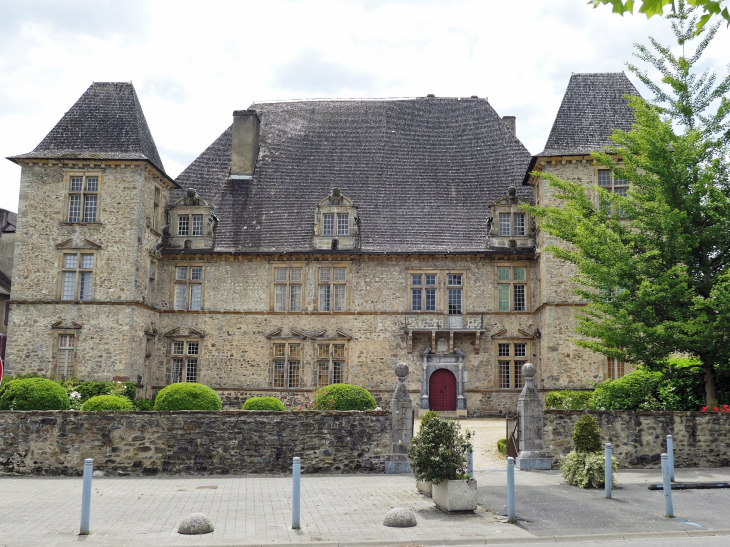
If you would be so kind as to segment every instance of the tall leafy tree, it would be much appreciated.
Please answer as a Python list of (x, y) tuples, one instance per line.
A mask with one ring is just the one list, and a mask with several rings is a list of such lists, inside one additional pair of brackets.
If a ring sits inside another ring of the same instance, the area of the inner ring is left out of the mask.
[[(633, 13), (634, 7), (638, 7), (638, 12), (643, 13), (649, 18), (655, 15), (662, 16), (666, 6), (671, 6), (672, 13), (676, 13), (676, 5), (675, 0), (589, 0), (589, 4), (595, 8), (602, 4), (611, 5), (613, 12), (623, 15), (625, 13)], [(686, 0), (689, 4), (697, 7), (701, 9), (703, 14), (696, 23), (696, 33), (698, 34), (710, 19), (717, 16), (725, 19), (730, 27), (730, 12), (727, 5), (727, 0)]]
[[(670, 15), (680, 54), (650, 38), (652, 49), (638, 44), (635, 56), (656, 68), (663, 76), (658, 83), (632, 64), (628, 68), (655, 93), (651, 102), (638, 97), (627, 97), (637, 119), (630, 132), (616, 131), (611, 138), (613, 144), (602, 153), (594, 154), (598, 162), (630, 182), (631, 188), (626, 198), (609, 193), (600, 187), (565, 181), (547, 173), (532, 173), (558, 189), (563, 207), (528, 207), (543, 229), (570, 244), (550, 247), (547, 251), (575, 265), (580, 296), (589, 302), (578, 323), (578, 332), (588, 337), (576, 343), (609, 356), (661, 370), (672, 353), (688, 354), (701, 359), (708, 402), (718, 399), (714, 372), (730, 360), (730, 107), (730, 75), (718, 83), (715, 75), (706, 71), (698, 74), (696, 68), (703, 53), (717, 31), (717, 24), (695, 35), (696, 15), (680, 0), (676, 14)], [(684, 52), (695, 39), (700, 40), (692, 54)]]

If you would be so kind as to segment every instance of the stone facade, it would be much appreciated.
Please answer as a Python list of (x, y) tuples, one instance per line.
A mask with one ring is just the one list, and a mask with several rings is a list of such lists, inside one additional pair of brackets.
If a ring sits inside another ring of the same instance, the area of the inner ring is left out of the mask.
[[(602, 441), (612, 443), (613, 454), (618, 460), (620, 467), (649, 468), (661, 468), (660, 454), (667, 451), (666, 436), (672, 434), (674, 445), (674, 461), (676, 467), (730, 467), (730, 439), (727, 434), (730, 429), (730, 415), (726, 413), (601, 411), (590, 411), (589, 414), (595, 418), (601, 429)], [(572, 449), (572, 433), (575, 422), (583, 415), (584, 411), (547, 410), (544, 415), (544, 441), (546, 451), (551, 452), (555, 460)]]
[(0, 424), (0, 474), (81, 475), (85, 458), (94, 458), (94, 468), (109, 474), (147, 475), (185, 473), (211, 474), (290, 473), (294, 455), (301, 457), (302, 473), (383, 473), (391, 439), (391, 415), (386, 412), (275, 412), (263, 411), (173, 412), (166, 413), (148, 412), (114, 413), (104, 412), (47, 411), (43, 412), (3, 412)]

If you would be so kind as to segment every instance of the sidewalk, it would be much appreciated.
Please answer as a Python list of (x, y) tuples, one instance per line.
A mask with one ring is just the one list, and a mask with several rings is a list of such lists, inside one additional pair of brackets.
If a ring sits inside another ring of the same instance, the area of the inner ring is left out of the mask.
[[(644, 532), (701, 533), (726, 527), (728, 490), (675, 492), (675, 513), (698, 511), (700, 519), (688, 523), (663, 517), (662, 492), (650, 492), (645, 487), (660, 474), (656, 471), (625, 471), (618, 475), (623, 488), (614, 492), (614, 500), (603, 500), (603, 491), (590, 491), (562, 485), (559, 472), (516, 472), (518, 525), (506, 524), (503, 515), (506, 475), (504, 470), (475, 472), (479, 484), (480, 508), (475, 514), (446, 514), (435, 508), (432, 500), (417, 493), (412, 475), (306, 475), (302, 476), (301, 530), (291, 530), (291, 476), (246, 476), (98, 477), (94, 478), (91, 508), (91, 536), (78, 537), (82, 478), (38, 477), (0, 477), (0, 546), (82, 545), (97, 546), (151, 545), (160, 546), (195, 545), (206, 546), (296, 544), (336, 545), (416, 545), (555, 542), (555, 536), (635, 533)], [(194, 511), (208, 515), (217, 527), (214, 533), (200, 536), (180, 536), (176, 532), (180, 520)], [(418, 527), (403, 529), (383, 527), (382, 521), (389, 508), (407, 507), (416, 513)], [(677, 470), (678, 480), (730, 480), (730, 469)]]

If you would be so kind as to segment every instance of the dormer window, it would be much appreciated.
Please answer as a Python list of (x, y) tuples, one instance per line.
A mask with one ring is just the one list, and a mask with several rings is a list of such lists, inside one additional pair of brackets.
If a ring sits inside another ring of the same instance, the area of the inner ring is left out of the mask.
[(191, 236), (195, 237), (204, 235), (203, 229), (204, 221), (204, 215), (178, 215), (178, 236)]
[(526, 236), (525, 213), (499, 213), (499, 236)]
[(213, 243), (214, 227), (217, 219), (213, 213), (213, 207), (197, 194), (196, 190), (191, 188), (187, 190), (186, 196), (177, 200), (170, 208), (170, 240), (167, 244), (171, 247), (186, 248), (211, 248)]
[(516, 195), (516, 188), (510, 187), (508, 191), (508, 195), (498, 200), (492, 204), (492, 227), (490, 233), (490, 247), (521, 247), (534, 245), (534, 234), (530, 224), (529, 216), (520, 205), (529, 203), (527, 200)]
[(313, 246), (315, 249), (342, 250), (356, 249), (359, 245), (359, 220), (356, 207), (350, 199), (342, 195), (338, 188), (333, 188), (332, 193), (316, 205)]

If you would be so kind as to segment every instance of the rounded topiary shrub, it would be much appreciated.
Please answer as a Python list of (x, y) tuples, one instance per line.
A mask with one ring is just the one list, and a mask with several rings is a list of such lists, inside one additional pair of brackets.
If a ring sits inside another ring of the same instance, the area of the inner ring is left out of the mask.
[(68, 393), (58, 382), (43, 378), (26, 378), (7, 381), (0, 397), (0, 410), (70, 410), (70, 401)]
[(311, 410), (372, 410), (376, 408), (377, 404), (372, 395), (365, 389), (359, 386), (347, 384), (332, 384), (321, 388), (316, 391), (314, 395), (314, 400), (310, 407)]
[(176, 383), (163, 388), (157, 395), (155, 399), (154, 411), (202, 410), (207, 410), (214, 411), (222, 409), (221, 400), (214, 390), (207, 386), (197, 383)]
[(595, 419), (588, 414), (584, 414), (575, 424), (572, 436), (576, 452), (589, 453), (594, 452), (598, 452), (602, 450), (601, 437), (601, 431)]
[(242, 410), (259, 410), (282, 411), (286, 411), (284, 404), (278, 399), (274, 397), (251, 397), (245, 401), (242, 407)]
[(130, 411), (134, 410), (134, 406), (132, 402), (125, 397), (110, 395), (100, 395), (88, 399), (81, 407), (81, 411)]

